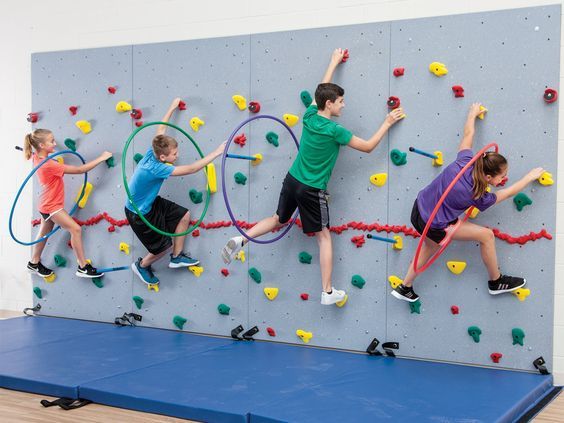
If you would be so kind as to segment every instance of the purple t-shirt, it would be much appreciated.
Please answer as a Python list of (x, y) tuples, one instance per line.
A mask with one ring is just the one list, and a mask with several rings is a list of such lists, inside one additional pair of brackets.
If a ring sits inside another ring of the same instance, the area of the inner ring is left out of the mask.
[[(470, 206), (474, 206), (481, 211), (485, 210), (496, 203), (497, 198), (495, 193), (486, 192), (478, 199), (473, 199), (473, 181), (472, 176), (473, 164), (465, 172), (452, 189), (439, 209), (431, 226), (432, 228), (441, 229), (445, 228)], [(421, 216), (426, 223), (444, 191), (465, 165), (473, 158), (473, 152), (469, 149), (460, 150), (455, 161), (447, 166), (427, 187), (420, 191), (417, 197), (417, 205)]]

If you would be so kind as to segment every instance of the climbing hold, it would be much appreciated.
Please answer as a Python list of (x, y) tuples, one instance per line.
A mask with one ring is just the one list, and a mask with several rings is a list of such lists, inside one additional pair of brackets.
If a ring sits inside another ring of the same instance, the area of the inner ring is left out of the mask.
[(54, 256), (54, 260), (57, 267), (66, 267), (67, 260), (62, 256), (57, 254)]
[(160, 292), (159, 291), (159, 283), (154, 283), (156, 284), (149, 284), (147, 285), (148, 291)]
[(263, 290), (264, 293), (267, 298), (271, 301), (273, 301), (277, 296), (279, 292), (279, 289), (275, 287), (265, 287)]
[(134, 302), (137, 308), (137, 309), (141, 309), (144, 302), (144, 300), (142, 297), (138, 296), (133, 296), (132, 299)]
[(392, 275), (388, 277), (388, 280), (392, 288), (395, 289), (400, 285), (402, 284), (403, 280), (398, 277), (394, 275)]
[(221, 274), (226, 277), (230, 274), (229, 273), (228, 269), (224, 268), (221, 269)]
[(480, 328), (476, 326), (470, 326), (468, 329), (468, 334), (473, 338), (474, 342), (479, 343), (480, 341), (480, 336), (482, 332)]
[(455, 85), (451, 87), (454, 94), (455, 98), (459, 98), (464, 97), (464, 89), (462, 86), (458, 85)]
[(396, 242), (392, 246), (393, 249), (398, 251), (403, 249), (403, 241), (401, 236), (397, 235), (396, 235), (392, 237)]
[(133, 119), (138, 120), (142, 118), (143, 114), (141, 109), (137, 109), (133, 108), (130, 113), (130, 115)]
[(401, 151), (397, 149), (393, 149), (390, 153), (390, 157), (393, 164), (397, 166), (405, 165), (407, 162), (407, 153)]
[(352, 285), (357, 287), (360, 289), (362, 289), (366, 282), (360, 275), (355, 274), (355, 275), (352, 276), (351, 283)]
[(288, 126), (292, 127), (292, 126), (296, 125), (299, 120), (299, 117), (295, 115), (291, 114), (284, 114), (283, 117), (284, 120)]
[[(91, 193), (93, 189), (93, 185), (89, 182), (87, 182), (85, 187), (84, 189), (84, 184), (82, 185), (77, 194), (75, 201), (76, 202), (78, 202), (78, 207), (80, 208), (84, 208), (85, 207)], [(79, 202), (78, 201), (80, 197), (80, 193), (84, 190), (84, 193), (82, 197)]]
[(202, 202), (203, 200), (203, 193), (194, 189), (190, 189), (189, 194), (189, 196), (191, 200), (193, 203), (198, 204)]
[(130, 247), (127, 243), (123, 242), (120, 242), (119, 246), (119, 250), (120, 252), (124, 252), (127, 255), (129, 255), (130, 251)]
[(342, 58), (341, 63), (344, 63), (350, 58), (348, 49), (345, 49), (343, 53), (343, 57)]
[(92, 130), (92, 128), (91, 123), (85, 120), (80, 120), (75, 123), (75, 124), (81, 131), (83, 134), (87, 134), (91, 132)]
[(261, 107), (259, 102), (255, 101), (250, 101), (249, 104), (248, 108), (251, 113), (257, 113), (260, 111)]
[(56, 156), (56, 161), (59, 163), (64, 165), (64, 158), (62, 156), (58, 156), (57, 158)]
[(196, 116), (191, 118), (189, 123), (191, 128), (196, 132), (198, 132), (201, 126), (205, 124), (205, 122), (198, 117), (197, 118)]
[(247, 178), (243, 173), (239, 172), (236, 172), (234, 176), (235, 182), (238, 184), (245, 185), (247, 180)]
[(513, 199), (514, 204), (515, 204), (518, 211), (522, 211), (523, 208), (528, 205), (531, 205), (533, 202), (526, 194), (522, 193), (518, 193)]
[(262, 154), (258, 153), (254, 154), (253, 157), (255, 157), (255, 160), (252, 160), (251, 163), (252, 166), (256, 166), (263, 162), (263, 158)]
[(132, 110), (132, 106), (128, 103), (125, 101), (119, 101), (116, 105), (116, 107), (115, 108), (118, 113), (123, 113), (128, 112)]
[(108, 232), (112, 233), (115, 232), (116, 229), (114, 225), (111, 225), (107, 228)]
[(137, 164), (143, 159), (144, 155), (140, 153), (136, 153), (133, 158), (133, 159), (136, 163)]
[(274, 329), (270, 327), (267, 327), (267, 334), (268, 332), (269, 336), (274, 337), (276, 336), (276, 333)]
[(66, 138), (64, 141), (64, 145), (69, 149), (73, 151), (76, 151), (76, 142), (73, 140), (69, 138)]
[(278, 142), (279, 137), (278, 134), (272, 131), (271, 131), (266, 134), (266, 139), (268, 142), (276, 147), (280, 146), (279, 145), (279, 140)]
[(262, 279), (262, 276), (259, 270), (254, 267), (253, 267), (249, 269), (248, 273), (251, 278), (252, 279), (257, 283), (261, 283)]
[[(484, 119), (485, 115), (485, 113), (483, 112), (481, 113), (477, 116), (477, 117), (482, 120)], [(481, 105), (480, 108), (481, 111), (487, 111), (487, 108)]]
[[(475, 207), (472, 209), (471, 213), (469, 217), (473, 219), (476, 218), (479, 213), (479, 209)], [(468, 209), (464, 212), (467, 213), (469, 209)]]
[(237, 95), (233, 95), (232, 98), (233, 101), (241, 111), (245, 110), (247, 106), (245, 97), (244, 97), (240, 95), (236, 94)]
[(405, 69), (403, 67), (393, 68), (393, 75), (396, 77), (403, 76), (404, 74)]
[(301, 292), (300, 297), (303, 301), (307, 301), (309, 298), (309, 294), (307, 293), (302, 293)]
[(379, 187), (381, 187), (385, 185), (387, 178), (387, 173), (378, 173), (370, 176), (370, 182), (375, 185)]
[(230, 307), (228, 305), (221, 303), (223, 304), (219, 304), (217, 308), (219, 313), (223, 315), (229, 315), (230, 311)]
[(419, 299), (418, 299), (414, 302), (409, 302), (410, 312), (411, 314), (416, 313), (416, 314), (420, 314), (421, 303)]
[(117, 90), (117, 87), (111, 86), (110, 85), (107, 89), (110, 94), (115, 94)]
[(437, 156), (437, 158), (432, 160), (432, 165), (436, 167), (444, 165), (443, 154), (441, 151), (434, 151), (434, 153), (433, 154)]
[(513, 328), (512, 331), (513, 345), (519, 344), (519, 345), (523, 346), (524, 344), (523, 342), (525, 335), (524, 331), (520, 328)]
[(490, 355), (491, 360), (495, 363), (499, 363), (499, 362), (503, 355), (502, 353), (495, 352), (491, 354)]
[(438, 62), (433, 62), (429, 65), (429, 69), (434, 75), (438, 77), (446, 75), (448, 73), (448, 69), (446, 68), (445, 64)]
[(387, 105), (390, 110), (396, 109), (396, 108), (400, 107), (400, 100), (398, 97), (394, 96), (390, 96), (387, 101)]
[(512, 294), (514, 294), (519, 300), (520, 301), (525, 301), (525, 300), (530, 294), (531, 293), (530, 289), (526, 288), (520, 288), (512, 292)]
[(207, 180), (209, 189), (211, 194), (216, 193), (217, 191), (217, 182), (215, 165), (213, 163), (209, 163), (206, 167)]
[(508, 180), (508, 176), (504, 176), (500, 182), (495, 186), (501, 186), (504, 187)]
[(340, 308), (344, 306), (346, 303), (348, 299), (348, 295), (346, 293), (344, 299), (335, 303), (336, 306)]
[(77, 114), (78, 107), (76, 106), (70, 106), (69, 109), (69, 111), (73, 116)]
[(312, 332), (307, 332), (301, 329), (299, 329), (296, 331), (296, 335), (305, 343), (309, 343), (309, 342), (313, 336)]
[(36, 296), (40, 299), (42, 299), (42, 291), (39, 287), (35, 287), (34, 289), (33, 287), (33, 291)]
[(139, 120), (135, 122), (135, 126), (137, 127), (141, 127), (143, 125), (143, 121)]
[(446, 265), (449, 270), (454, 274), (461, 274), (465, 269), (467, 265), (467, 263), (462, 261), (447, 261)]
[(311, 95), (307, 90), (303, 90), (300, 94), (300, 98), (302, 102), (306, 108), (310, 106), (312, 104), (313, 100)]
[(459, 314), (459, 307), (455, 305), (452, 305), (450, 308), (452, 314), (455, 315)]
[(235, 259), (241, 261), (243, 263), (244, 263), (246, 259), (245, 257), (245, 253), (243, 249), (236, 254)]
[(200, 232), (199, 229), (194, 229), (196, 230), (192, 231), (192, 236), (195, 238), (200, 236)]
[(56, 274), (54, 273), (52, 273), (52, 274), (46, 277), (44, 277), (45, 282), (50, 283), (54, 282), (56, 278)]
[(187, 321), (187, 319), (181, 316), (177, 315), (176, 314), (173, 318), (173, 323), (178, 329), (182, 330), (184, 325)]
[(247, 139), (244, 133), (242, 133), (234, 137), (234, 142), (242, 147), (245, 145)]
[(362, 235), (354, 236), (351, 238), (351, 242), (354, 243), (357, 248), (361, 248), (365, 243), (365, 238), (363, 234)]
[(556, 101), (558, 97), (558, 95), (557, 91), (551, 88), (547, 88), (544, 93), (543, 97), (545, 102), (548, 103), (552, 103)]
[(299, 262), (305, 264), (311, 264), (312, 259), (312, 255), (305, 251), (303, 251), (299, 253)]
[(188, 270), (197, 277), (200, 277), (201, 275), (204, 271), (204, 267), (200, 266), (190, 266), (189, 265)]
[(538, 179), (538, 180), (540, 184), (545, 186), (549, 186), (554, 184), (553, 175), (549, 172), (546, 171), (541, 174), (541, 175)]
[(180, 100), (178, 105), (178, 109), (181, 110), (186, 110), (186, 103), (184, 101)]
[(106, 162), (106, 164), (108, 167), (109, 168), (115, 167), (115, 163), (114, 158), (113, 156), (104, 161)]
[(99, 288), (103, 288), (104, 286), (102, 279), (103, 278), (93, 278), (92, 281), (95, 286)]
[(39, 117), (39, 113), (34, 112), (30, 112), (27, 117), (27, 121), (31, 123), (35, 123), (38, 121)]

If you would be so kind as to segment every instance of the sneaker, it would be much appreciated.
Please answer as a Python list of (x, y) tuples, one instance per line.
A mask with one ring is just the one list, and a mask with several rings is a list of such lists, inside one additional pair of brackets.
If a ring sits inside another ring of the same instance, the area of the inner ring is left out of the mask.
[(322, 292), (321, 297), (321, 304), (324, 305), (331, 305), (344, 300), (346, 296), (346, 292), (342, 290), (340, 290), (333, 288), (331, 293), (330, 294), (326, 292)]
[(39, 261), (36, 265), (30, 262), (28, 262), (27, 267), (28, 270), (37, 274), (42, 277), (46, 277), (51, 276), (54, 272), (50, 269), (46, 267), (40, 262)]
[(520, 288), (526, 284), (526, 280), (524, 278), (514, 277), (506, 275), (501, 275), (497, 280), (493, 281), (488, 281), (489, 294), (496, 295), (500, 294), (514, 291)]
[(104, 273), (99, 273), (96, 268), (92, 267), (93, 266), (89, 263), (88, 263), (83, 267), (78, 266), (76, 273), (75, 272), (76, 276), (86, 278), (96, 278), (104, 276)]
[(172, 253), (170, 256), (170, 261), (168, 267), (171, 268), (175, 268), (195, 266), (199, 264), (200, 262), (199, 260), (191, 258), (186, 254), (183, 252), (177, 255), (179, 256), (173, 257)]
[(159, 280), (154, 274), (151, 266), (146, 267), (142, 267), (141, 264), (142, 258), (140, 257), (137, 262), (130, 264), (133, 271), (142, 281), (148, 285), (158, 284)]
[(243, 246), (243, 236), (236, 236), (238, 237), (231, 238), (223, 248), (221, 252), (224, 263), (227, 264), (231, 263), (234, 256), (240, 251)]
[(419, 296), (415, 293), (412, 287), (408, 287), (402, 284), (399, 284), (391, 293), (395, 298), (406, 301), (410, 302), (414, 302), (418, 300)]

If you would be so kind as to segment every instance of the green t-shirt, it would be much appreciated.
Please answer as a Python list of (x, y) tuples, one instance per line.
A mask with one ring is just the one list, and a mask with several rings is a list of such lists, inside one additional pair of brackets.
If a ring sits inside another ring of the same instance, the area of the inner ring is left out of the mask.
[(325, 190), (336, 162), (339, 152), (341, 146), (349, 143), (353, 135), (350, 131), (333, 121), (317, 114), (318, 110), (317, 105), (311, 105), (307, 109), (303, 117), (303, 128), (298, 155), (295, 160), (289, 171), (292, 176), (302, 183), (315, 188)]

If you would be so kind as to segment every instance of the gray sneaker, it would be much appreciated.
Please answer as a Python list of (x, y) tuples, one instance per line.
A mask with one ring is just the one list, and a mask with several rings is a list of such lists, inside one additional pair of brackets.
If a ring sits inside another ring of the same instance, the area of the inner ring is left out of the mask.
[(243, 246), (243, 239), (241, 236), (237, 236), (230, 239), (227, 243), (222, 249), (221, 252), (222, 258), (225, 264), (229, 264), (232, 260), (235, 255), (240, 251)]

